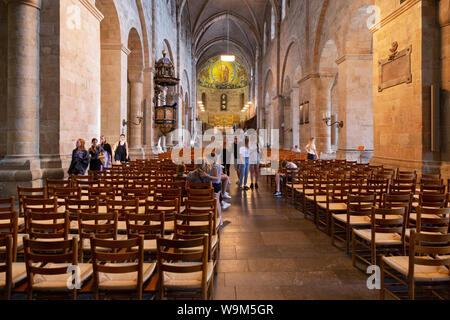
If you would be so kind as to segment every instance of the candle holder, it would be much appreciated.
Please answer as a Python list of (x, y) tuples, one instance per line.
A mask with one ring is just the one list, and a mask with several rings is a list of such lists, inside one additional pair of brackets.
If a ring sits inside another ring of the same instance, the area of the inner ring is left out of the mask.
[(135, 118), (138, 120), (138, 123), (136, 123), (130, 120), (127, 120), (123, 119), (122, 126), (130, 126), (128, 125), (132, 124), (136, 126), (140, 126), (142, 123), (144, 119), (143, 115), (139, 115)]
[(323, 116), (323, 120), (327, 126), (331, 127), (335, 125), (337, 125), (341, 130), (344, 126), (344, 121), (338, 121), (332, 122), (332, 118), (330, 114), (324, 114)]

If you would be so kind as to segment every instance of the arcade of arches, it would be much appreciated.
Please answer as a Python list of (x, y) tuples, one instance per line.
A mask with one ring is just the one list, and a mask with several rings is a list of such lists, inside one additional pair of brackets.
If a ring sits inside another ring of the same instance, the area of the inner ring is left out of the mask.
[[(427, 172), (440, 172), (447, 177), (450, 171), (450, 153), (448, 29), (449, 11), (448, 0), (314, 0), (227, 1), (189, 0), (151, 1), (137, 0), (69, 0), (65, 1), (35, 0), (17, 1), (0, 2), (0, 40), (5, 44), (0, 49), (0, 106), (3, 116), (0, 120), (0, 194), (12, 193), (18, 183), (37, 186), (47, 177), (61, 177), (66, 173), (75, 139), (105, 135), (108, 141), (115, 141), (121, 132), (128, 135), (132, 158), (146, 158), (160, 150), (162, 134), (154, 123), (154, 87), (153, 80), (154, 65), (165, 49), (174, 65), (180, 84), (166, 93), (177, 104), (177, 128), (187, 128), (194, 137), (202, 127), (195, 124), (199, 120), (215, 126), (241, 125), (253, 118), (259, 129), (278, 129), (281, 149), (292, 149), (296, 144), (303, 150), (310, 137), (315, 137), (318, 151), (322, 158), (355, 160), (360, 158), (359, 146), (365, 146), (363, 160)], [(399, 51), (410, 48), (409, 80), (380, 88), (396, 77), (387, 71), (382, 75), (381, 61), (389, 57), (394, 41)], [(215, 63), (223, 53), (236, 55), (236, 62), (227, 66)], [(325, 114), (333, 121), (343, 121), (344, 127), (328, 126), (323, 120)], [(432, 100), (431, 86), (440, 89), (439, 99)], [(140, 125), (133, 124), (140, 111), (144, 119)], [(228, 108), (222, 110), (221, 97), (226, 97)], [(171, 143), (170, 134), (164, 141), (163, 149)], [(219, 75), (224, 67), (227, 71), (226, 79)], [(432, 101), (439, 101), (432, 114)], [(203, 102), (205, 112), (198, 109)]]
[[(40, 187), (49, 179), (66, 179), (76, 139), (83, 138), (89, 144), (92, 138), (104, 135), (112, 145), (125, 133), (131, 159), (149, 159), (170, 149), (179, 139), (187, 146), (209, 128), (251, 127), (269, 130), (264, 144), (291, 151), (297, 145), (303, 153), (310, 138), (315, 137), (319, 158), (355, 161), (425, 173), (440, 173), (445, 182), (450, 176), (450, 0), (63, 0), (0, 0), (0, 199), (17, 194), (17, 187)], [(364, 275), (357, 273), (358, 285), (354, 285), (350, 260), (330, 245), (328, 238), (298, 216), (298, 210), (271, 196), (270, 184), (261, 184), (260, 193), (236, 192), (235, 173), (232, 169), (232, 207), (223, 214), (232, 223), (225, 228), (220, 256), (217, 297), (254, 298), (266, 292), (266, 298), (353, 296), (366, 291)], [(176, 128), (188, 130), (192, 139), (163, 133), (155, 122), (155, 101), (176, 103)], [(179, 83), (155, 97), (155, 63), (161, 59), (163, 50), (173, 64)], [(312, 291), (296, 292), (311, 280)], [(234, 55), (235, 61), (223, 61), (221, 55)], [(321, 281), (330, 275), (334, 282)]]

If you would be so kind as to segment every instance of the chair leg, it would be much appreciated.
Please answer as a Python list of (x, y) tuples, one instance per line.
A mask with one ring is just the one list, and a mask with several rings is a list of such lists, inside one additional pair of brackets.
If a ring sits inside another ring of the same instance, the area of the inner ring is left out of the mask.
[(380, 294), (380, 300), (385, 300), (385, 283), (384, 266), (384, 262), (382, 258), (381, 257), (380, 270), (380, 279), (381, 283)]
[(356, 236), (354, 232), (354, 230), (352, 230), (352, 263), (353, 267), (356, 267)]

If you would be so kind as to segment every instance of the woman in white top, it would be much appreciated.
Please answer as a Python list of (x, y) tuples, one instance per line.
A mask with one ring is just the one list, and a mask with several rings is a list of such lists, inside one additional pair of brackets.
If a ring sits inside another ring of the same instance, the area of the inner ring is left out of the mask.
[(316, 146), (315, 143), (315, 138), (311, 138), (307, 146), (306, 147), (306, 151), (308, 154), (308, 160), (313, 160), (319, 159), (317, 152)]
[(241, 147), (240, 150), (241, 168), (240, 172), (241, 172), (239, 184), (239, 188), (242, 190), (248, 191), (250, 187), (247, 187), (248, 178), (250, 167), (250, 155), (249, 142), (249, 138), (247, 135), (245, 138), (245, 146)]
[(256, 144), (253, 140), (250, 149), (250, 164), (251, 184), (250, 189), (257, 189), (259, 188), (258, 184), (260, 173), (260, 164), (262, 155), (262, 151), (259, 138), (259, 135), (256, 135)]

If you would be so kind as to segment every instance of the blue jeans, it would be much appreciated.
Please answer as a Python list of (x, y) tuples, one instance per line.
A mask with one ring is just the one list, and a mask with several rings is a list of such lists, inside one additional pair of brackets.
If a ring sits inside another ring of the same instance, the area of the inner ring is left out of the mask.
[(245, 187), (247, 185), (249, 172), (250, 166), (250, 161), (248, 157), (244, 159), (245, 163), (246, 164), (242, 164), (241, 167), (240, 183), (239, 185), (241, 188), (243, 181)]

